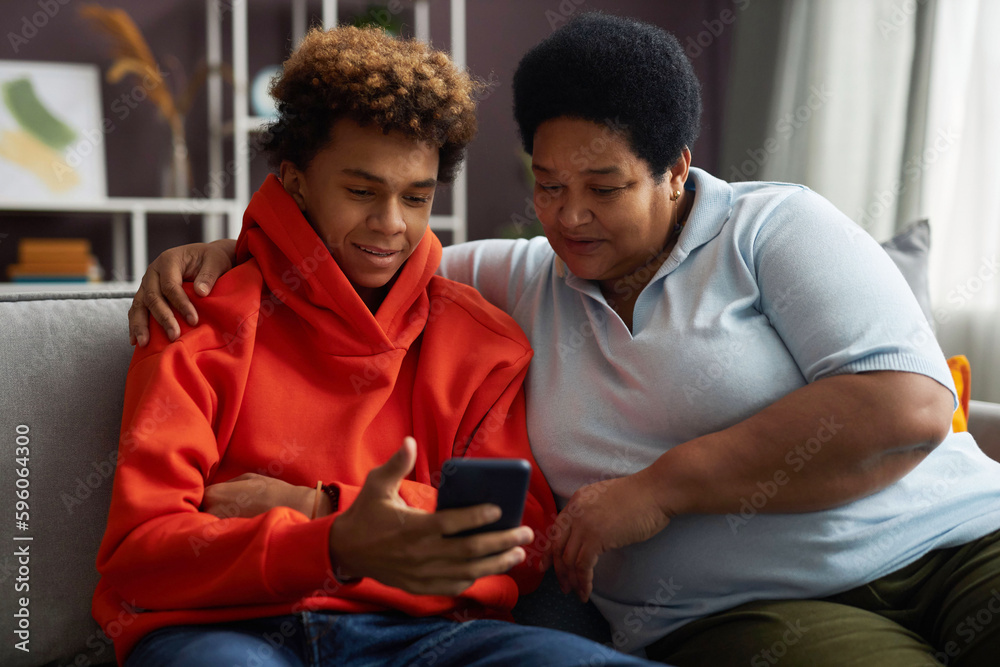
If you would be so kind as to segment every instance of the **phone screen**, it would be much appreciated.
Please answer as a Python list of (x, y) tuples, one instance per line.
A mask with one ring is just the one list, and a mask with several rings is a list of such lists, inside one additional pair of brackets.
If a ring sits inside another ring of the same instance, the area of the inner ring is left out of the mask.
[(531, 473), (531, 465), (525, 459), (476, 459), (456, 458), (447, 460), (442, 467), (437, 506), (437, 510), (460, 508), (486, 503), (494, 504), (501, 507), (502, 517), (493, 523), (452, 535), (458, 537), (499, 530), (514, 528), (520, 526)]

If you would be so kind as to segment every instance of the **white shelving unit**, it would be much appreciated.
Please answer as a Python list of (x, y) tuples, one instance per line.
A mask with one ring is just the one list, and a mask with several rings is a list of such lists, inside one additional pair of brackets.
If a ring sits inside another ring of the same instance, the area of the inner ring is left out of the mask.
[[(232, 60), (234, 86), (233, 118), (230, 124), (225, 122), (222, 115), (222, 82), (218, 66), (222, 61), (222, 12), (217, 0), (207, 0), (207, 35), (209, 70), (216, 73), (209, 82), (209, 125), (211, 134), (209, 156), (210, 174), (223, 173), (224, 138), (231, 126), (234, 140), (234, 162), (235, 204), (240, 211), (246, 207), (252, 193), (250, 179), (250, 139), (270, 120), (250, 115), (249, 111), (248, 32), (248, 2), (226, 3), (226, 9), (232, 12)], [(447, 216), (431, 215), (430, 226), (437, 231), (450, 231), (454, 244), (467, 240), (467, 175), (463, 168), (450, 188), (452, 195), (452, 214)], [(465, 0), (449, 0), (450, 18), (450, 43), (452, 60), (463, 68), (466, 61), (466, 14)], [(414, 36), (424, 41), (430, 40), (430, 0), (414, 0)], [(307, 30), (308, 0), (291, 0), (293, 42), (298, 45)], [(338, 0), (322, 0), (322, 22), (324, 26), (334, 25), (338, 19)], [(238, 235), (239, 216), (230, 216), (229, 237)], [(210, 190), (210, 196), (220, 198), (224, 195), (214, 185)]]
[[(227, 136), (232, 136), (234, 144), (233, 174), (234, 198), (226, 198), (216, 178), (209, 178), (208, 197), (199, 199), (157, 198), (111, 198), (91, 203), (0, 203), (0, 213), (34, 212), (110, 214), (112, 230), (112, 264), (109, 271), (111, 280), (99, 283), (63, 282), (41, 283), (0, 283), (0, 293), (28, 293), (72, 291), (109, 291), (135, 289), (148, 264), (147, 214), (173, 214), (193, 217), (201, 221), (203, 241), (238, 236), (243, 213), (252, 193), (250, 179), (250, 138), (269, 121), (249, 114), (248, 30), (248, 1), (206, 0), (208, 81), (209, 175), (224, 175), (224, 143)], [(452, 199), (452, 215), (432, 215), (430, 222), (432, 229), (451, 232), (454, 244), (467, 240), (467, 174), (463, 168), (450, 188)], [(222, 16), (229, 11), (232, 15), (233, 119), (226, 123), (223, 110), (224, 90), (220, 67), (223, 61), (222, 36)], [(450, 46), (452, 59), (461, 68), (466, 63), (466, 0), (448, 0), (450, 15)], [(415, 38), (430, 41), (430, 0), (413, 0)], [(293, 42), (297, 44), (305, 34), (308, 20), (308, 0), (291, 0)], [(338, 0), (322, 0), (322, 25), (329, 26), (337, 23)], [(125, 275), (131, 275), (132, 281), (123, 280)]]
[[(0, 293), (47, 293), (65, 291), (110, 291), (137, 287), (138, 279), (145, 271), (148, 264), (147, 214), (171, 214), (188, 216), (203, 221), (203, 240), (209, 241), (220, 237), (210, 220), (237, 217), (242, 211), (237, 211), (233, 200), (162, 198), (122, 198), (115, 197), (90, 203), (74, 202), (0, 203), (0, 212), (17, 213), (32, 213), (109, 214), (111, 219), (112, 239), (112, 266), (106, 268), (112, 280), (98, 283), (66, 282), (24, 283), (0, 283)], [(131, 275), (132, 281), (125, 281), (125, 275)]]

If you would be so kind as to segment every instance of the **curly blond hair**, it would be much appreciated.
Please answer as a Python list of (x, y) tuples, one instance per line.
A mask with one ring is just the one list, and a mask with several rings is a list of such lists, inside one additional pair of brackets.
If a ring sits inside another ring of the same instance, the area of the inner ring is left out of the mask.
[(309, 31), (301, 44), (284, 63), (282, 74), (271, 85), (270, 92), (277, 102), (278, 115), (261, 139), (260, 148), (268, 154), (272, 167), (287, 159), (304, 170), (316, 154), (329, 143), (332, 127), (337, 120), (348, 117), (363, 125), (374, 124), (387, 132), (396, 130), (416, 140), (427, 142), (439, 148), (438, 180), (446, 184), (452, 181), (464, 156), (464, 150), (476, 134), (475, 97), (482, 85), (456, 66), (446, 54), (414, 39), (397, 39), (376, 28), (341, 27), (325, 31), (315, 28)]

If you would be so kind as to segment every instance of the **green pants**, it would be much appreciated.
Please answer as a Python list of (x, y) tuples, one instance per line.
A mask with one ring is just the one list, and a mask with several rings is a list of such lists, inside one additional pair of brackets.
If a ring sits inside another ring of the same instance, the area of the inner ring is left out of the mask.
[(690, 623), (647, 648), (648, 658), (682, 667), (701, 666), (780, 667), (898, 667), (934, 667), (942, 665), (965, 667), (995, 667), (1000, 665), (1000, 531), (958, 547), (933, 551), (906, 567), (870, 583), (824, 599), (756, 601)]

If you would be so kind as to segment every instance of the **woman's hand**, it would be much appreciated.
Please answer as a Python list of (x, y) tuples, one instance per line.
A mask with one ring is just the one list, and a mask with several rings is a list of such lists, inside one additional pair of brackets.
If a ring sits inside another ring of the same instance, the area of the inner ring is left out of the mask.
[[(207, 486), (200, 510), (222, 518), (237, 517), (248, 518), (262, 514), (277, 506), (291, 507), (310, 518), (317, 494), (315, 487), (296, 486), (281, 480), (254, 473), (246, 473), (228, 481)], [(317, 517), (330, 514), (332, 510), (329, 498), (321, 492)]]
[(552, 561), (563, 592), (575, 591), (582, 602), (587, 602), (592, 591), (593, 570), (602, 554), (610, 550), (647, 540), (666, 528), (671, 518), (670, 514), (662, 509), (654, 494), (654, 478), (647, 469), (626, 477), (598, 482), (582, 487), (576, 491), (555, 521), (558, 531), (551, 547)]
[(411, 438), (406, 438), (403, 445), (386, 464), (372, 470), (355, 501), (332, 525), (329, 538), (330, 556), (338, 578), (368, 577), (415, 594), (458, 595), (481, 577), (503, 573), (524, 561), (526, 555), (522, 546), (533, 542), (533, 531), (527, 526), (459, 538), (445, 536), (490, 523), (499, 518), (500, 510), (494, 504), (430, 513), (408, 506), (398, 494), (400, 483), (414, 467), (416, 442)]
[(197, 325), (198, 319), (197, 312), (181, 286), (184, 280), (194, 280), (196, 293), (202, 296), (208, 295), (219, 276), (232, 268), (235, 257), (235, 240), (224, 239), (209, 243), (196, 243), (166, 250), (153, 261), (142, 278), (140, 286), (129, 310), (129, 335), (131, 345), (145, 346), (149, 340), (149, 314), (163, 327), (172, 342), (180, 335), (180, 329), (170, 305), (183, 315), (191, 326)]

